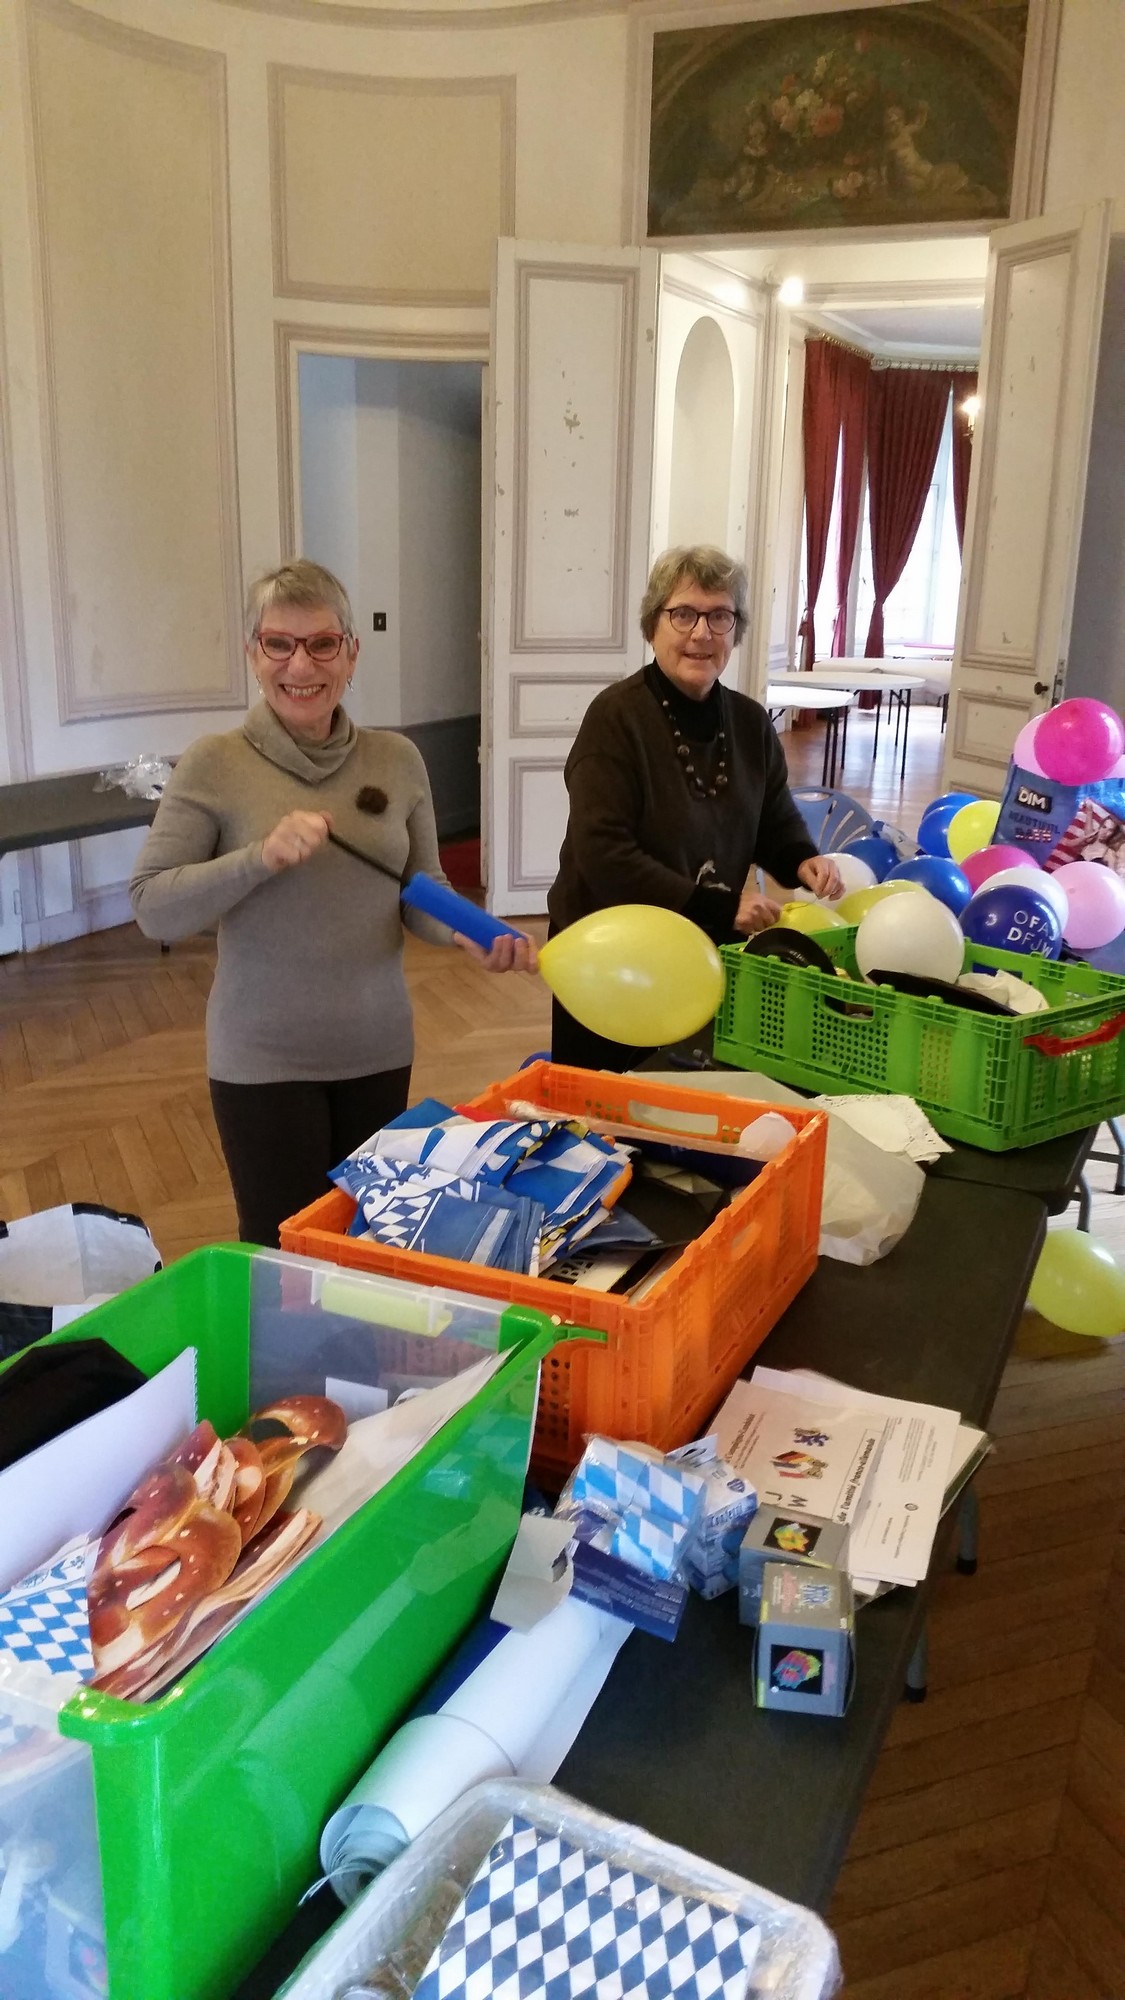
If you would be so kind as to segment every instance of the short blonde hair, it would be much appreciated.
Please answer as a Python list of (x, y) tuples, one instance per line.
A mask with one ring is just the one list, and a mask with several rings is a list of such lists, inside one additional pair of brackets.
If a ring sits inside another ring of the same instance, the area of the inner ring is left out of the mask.
[(711, 544), (669, 548), (657, 558), (652, 568), (640, 608), (640, 627), (645, 640), (652, 644), (658, 618), (670, 593), (682, 579), (709, 593), (726, 592), (732, 599), (735, 610), (734, 644), (741, 641), (748, 622), (747, 605), (748, 577), (746, 567)]
[(258, 578), (248, 589), (245, 610), (245, 633), (248, 644), (257, 638), (262, 614), (282, 605), (312, 610), (322, 605), (334, 614), (347, 637), (354, 640), (355, 630), (352, 610), (346, 588), (333, 573), (310, 559), (297, 558)]

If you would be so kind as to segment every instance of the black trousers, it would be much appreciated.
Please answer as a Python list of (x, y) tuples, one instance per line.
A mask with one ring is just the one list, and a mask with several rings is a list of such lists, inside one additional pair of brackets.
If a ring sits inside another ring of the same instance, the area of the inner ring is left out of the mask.
[(651, 1049), (624, 1044), (597, 1034), (583, 1026), (554, 998), (552, 1004), (552, 1035), (551, 1056), (555, 1063), (591, 1069), (603, 1069), (621, 1073), (635, 1066), (643, 1058), (652, 1053)]
[(328, 1172), (383, 1124), (406, 1108), (412, 1068), (406, 1067), (333, 1082), (289, 1082), (239, 1085), (210, 1079), (211, 1103), (236, 1201), (240, 1240), (277, 1248), (280, 1223), (329, 1190)]

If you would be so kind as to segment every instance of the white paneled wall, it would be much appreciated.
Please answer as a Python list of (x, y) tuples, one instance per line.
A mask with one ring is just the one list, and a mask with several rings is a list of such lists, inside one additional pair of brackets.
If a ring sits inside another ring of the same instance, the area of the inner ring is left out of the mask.
[[(323, 7), (311, 0), (51, 0), (8, 0), (0, 8), (0, 432), (8, 450), (7, 526), (0, 517), (0, 776), (25, 776), (182, 748), (203, 729), (231, 727), (247, 688), (234, 625), (244, 577), (276, 561), (288, 541), (301, 469), (294, 380), (298, 347), (323, 344), (374, 358), (486, 359), (490, 257), (498, 230), (535, 242), (616, 248), (632, 203), (642, 11), (621, 0), (559, 4), (378, 0)], [(1047, 171), (1050, 204), (1125, 195), (1125, 154), (1116, 140), (1125, 74), (1125, 9), (1114, 0), (1066, 0)], [(583, 515), (558, 524), (569, 567), (584, 572), (581, 615), (567, 611), (574, 675), (558, 679), (567, 713), (603, 667), (582, 650), (610, 633), (619, 644), (636, 611), (619, 557), (619, 519), (596, 513), (588, 486)], [(96, 867), (60, 856), (19, 860), (26, 940), (39, 943), (123, 911), (127, 845), (107, 840)], [(532, 522), (518, 606), (530, 652), (519, 671), (534, 680), (536, 633), (559, 630), (558, 578), (537, 550)], [(733, 479), (731, 529), (761, 548), (752, 503)], [(582, 381), (579, 416), (612, 403), (613, 384)], [(599, 582), (591, 556), (596, 536), (611, 538)], [(98, 880), (97, 898), (80, 906), (81, 883)], [(740, 367), (732, 349), (737, 434)], [(546, 316), (532, 338), (550, 351)], [(612, 513), (613, 480), (599, 488)]]

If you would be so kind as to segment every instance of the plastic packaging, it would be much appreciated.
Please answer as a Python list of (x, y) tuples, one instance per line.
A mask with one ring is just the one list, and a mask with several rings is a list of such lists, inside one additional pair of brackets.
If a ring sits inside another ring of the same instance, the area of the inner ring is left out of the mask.
[(141, 799), (159, 800), (171, 775), (172, 766), (169, 760), (152, 755), (145, 755), (126, 764), (110, 767), (100, 772), (94, 789), (102, 792), (119, 787), (129, 796)]
[(403, 887), (400, 898), (402, 902), (423, 912), (487, 950), (501, 937), (523, 935), (510, 925), (496, 918), (449, 887), (421, 872), (413, 876)]
[(553, 1787), (527, 1786), (513, 1780), (496, 1780), (480, 1785), (433, 1823), (364, 1893), (279, 1992), (276, 2000), (347, 2000), (350, 1991), (379, 1997), (410, 1995), (483, 1857), (514, 1813), (546, 1831), (558, 1831), (588, 1852), (636, 1869), (662, 1885), (721, 1905), (759, 1925), (761, 1938), (746, 2000), (828, 2000), (841, 1989), (839, 1960), (832, 1934), (816, 1915), (639, 1829), (591, 1810)]

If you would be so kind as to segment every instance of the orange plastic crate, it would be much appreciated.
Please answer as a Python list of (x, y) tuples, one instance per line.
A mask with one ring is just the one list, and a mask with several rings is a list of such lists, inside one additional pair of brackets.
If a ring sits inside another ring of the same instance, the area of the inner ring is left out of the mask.
[[(743, 1188), (639, 1304), (594, 1290), (393, 1248), (345, 1235), (356, 1209), (350, 1197), (335, 1189), (281, 1225), (281, 1248), (350, 1267), (537, 1307), (563, 1322), (605, 1331), (609, 1344), (562, 1348), (544, 1362), (532, 1463), (540, 1478), (561, 1481), (581, 1456), (586, 1434), (595, 1432), (669, 1449), (696, 1436), (750, 1357), (816, 1267), (827, 1125), (823, 1112), (785, 1107), (781, 1114), (795, 1127), (795, 1141)], [(504, 1116), (511, 1101), (530, 1101), (556, 1113), (633, 1125), (642, 1133), (690, 1145), (693, 1137), (734, 1141), (759, 1115), (778, 1106), (540, 1061), (490, 1088), (462, 1108), (481, 1115)]]

